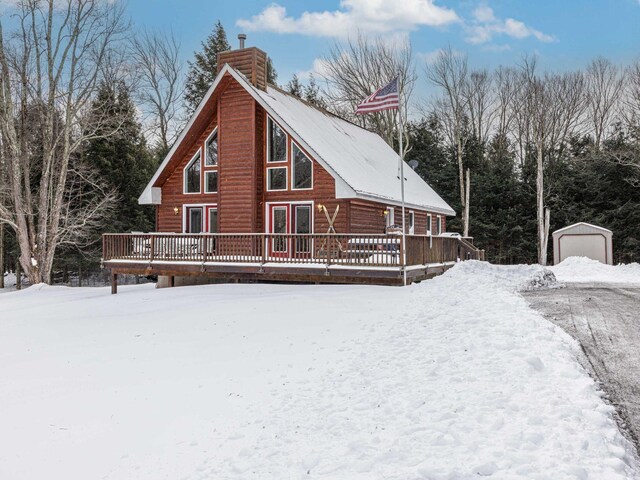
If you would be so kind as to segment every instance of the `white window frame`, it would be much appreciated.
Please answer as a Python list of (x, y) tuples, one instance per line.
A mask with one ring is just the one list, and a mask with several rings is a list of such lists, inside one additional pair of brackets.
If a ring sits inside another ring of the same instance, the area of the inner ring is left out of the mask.
[[(219, 183), (220, 179), (219, 175), (218, 170), (206, 170), (208, 171), (204, 171), (204, 193), (209, 194), (213, 194), (218, 193), (219, 189)], [(208, 184), (207, 179), (207, 175), (212, 174), (214, 173), (219, 176), (218, 177), (217, 188), (215, 191), (209, 191), (207, 188)]]
[[(204, 146), (204, 167), (211, 168), (217, 168), (218, 166), (218, 162), (214, 164), (210, 165), (207, 163), (208, 155), (208, 151), (207, 146), (212, 137), (217, 134), (218, 130), (218, 129), (217, 125), (205, 141)], [(218, 146), (219, 148), (219, 144), (218, 142)], [(218, 152), (218, 156), (219, 158), (219, 154)]]
[[(187, 234), (186, 230), (187, 224), (187, 212), (189, 208), (202, 208), (203, 212), (203, 227), (208, 225), (208, 218), (205, 218), (205, 215), (208, 215), (208, 209), (218, 209), (218, 203), (212, 202), (208, 203), (182, 204), (182, 233)], [(208, 229), (209, 228), (203, 229), (203, 233), (207, 233)]]
[[(307, 206), (307, 205), (311, 207), (311, 234), (314, 234), (315, 230), (315, 201), (311, 200), (301, 200), (299, 201), (279, 201), (265, 202), (265, 233), (270, 233), (270, 207), (273, 205), (289, 205), (290, 210), (294, 209), (297, 206)], [(294, 229), (296, 225), (291, 225), (290, 231)]]
[(386, 222), (385, 227), (387, 228), (391, 227), (396, 224), (395, 223), (395, 211), (394, 207), (387, 206), (386, 210), (387, 209), (388, 213), (385, 220)]
[[(275, 162), (281, 164), (280, 166), (270, 167), (267, 168), (266, 181), (266, 190), (269, 192), (278, 192), (287, 191), (289, 186), (288, 185), (288, 174), (289, 174), (287, 165), (283, 165), (283, 162)], [(270, 183), (270, 171), (276, 169), (285, 169), (285, 189), (272, 189)]]
[[(198, 149), (191, 159), (183, 169), (183, 194), (188, 195), (194, 195), (201, 194), (202, 190), (203, 171), (202, 158), (202, 154), (201, 149)], [(199, 187), (197, 192), (187, 192), (187, 176), (186, 172), (194, 163), (197, 157), (199, 157), (200, 165), (200, 179), (198, 187)]]
[(427, 215), (427, 223), (426, 234), (429, 236), (433, 235), (432, 234), (433, 219), (433, 215), (430, 213), (428, 214)]
[[(289, 157), (289, 136), (284, 128), (281, 127), (271, 116), (267, 114), (267, 130), (266, 134), (267, 138), (266, 146), (267, 144), (266, 159), (266, 164), (281, 164), (286, 163)], [(270, 152), (270, 134), (269, 123), (270, 121), (274, 123), (285, 135), (285, 155), (284, 160), (279, 160), (275, 161), (269, 160)]]
[(183, 232), (186, 234), (193, 234), (187, 231), (187, 226), (190, 226), (190, 219), (188, 216), (191, 210), (199, 209), (201, 212), (201, 233), (206, 232), (204, 227), (206, 223), (205, 214), (205, 207), (202, 205), (185, 205), (184, 211), (185, 213), (183, 217)]
[[(206, 221), (207, 225), (206, 233), (211, 233), (213, 232), (210, 232), (211, 222), (211, 212), (215, 210), (218, 215), (218, 224), (217, 226), (219, 231), (219, 213), (217, 205), (215, 206), (209, 206), (205, 207), (207, 212), (207, 217)], [(218, 233), (220, 232), (216, 232), (214, 233)]]
[[(291, 165), (291, 190), (300, 191), (309, 190), (313, 190), (314, 182), (314, 170), (313, 161), (296, 142), (292, 140)], [(294, 152), (296, 147), (299, 150), (311, 164), (311, 187), (303, 188), (295, 188), (295, 156)]]
[(409, 210), (409, 219), (408, 217), (409, 223), (409, 234), (414, 236), (415, 232), (415, 213), (413, 210)]
[(442, 234), (442, 217), (441, 215), (437, 215), (436, 217), (437, 221), (436, 228), (436, 235), (438, 235), (438, 236)]

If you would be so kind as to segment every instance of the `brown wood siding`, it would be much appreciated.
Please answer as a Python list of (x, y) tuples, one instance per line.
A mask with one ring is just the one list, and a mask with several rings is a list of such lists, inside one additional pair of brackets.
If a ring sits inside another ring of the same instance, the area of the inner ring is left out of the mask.
[(263, 90), (266, 90), (267, 66), (267, 56), (265, 52), (255, 47), (251, 47), (243, 49), (231, 50), (218, 53), (217, 61), (218, 73), (226, 63), (246, 76), (253, 85)]
[(255, 126), (256, 166), (255, 170), (256, 174), (256, 197), (257, 201), (255, 207), (254, 215), (256, 220), (256, 232), (265, 232), (264, 212), (265, 192), (265, 172), (264, 168), (265, 158), (265, 122), (266, 114), (263, 108), (256, 102), (255, 115)]
[[(389, 206), (386, 204), (361, 200), (349, 200), (350, 212), (349, 233), (385, 233), (386, 227), (386, 219), (383, 213)], [(408, 233), (409, 225), (409, 211), (414, 211), (414, 218), (415, 222), (414, 234), (419, 235), (424, 235), (428, 232), (426, 231), (428, 211), (407, 208), (405, 222)], [(401, 207), (394, 206), (395, 224), (401, 225), (402, 211)], [(436, 218), (438, 214), (432, 213), (432, 232), (435, 232)], [(443, 232), (445, 231), (443, 222)]]
[[(204, 143), (217, 124), (217, 118), (214, 116), (211, 122), (178, 163), (165, 182), (162, 186), (162, 204), (157, 206), (157, 231), (166, 232), (173, 232), (180, 233), (183, 229), (183, 205), (188, 204), (204, 204), (213, 205), (219, 203), (219, 194), (183, 194), (183, 171), (185, 167), (199, 149), (202, 156), (204, 154), (203, 147)], [(204, 170), (201, 170), (201, 192), (204, 192)], [(178, 216), (174, 212), (175, 207), (179, 208)], [(219, 175), (219, 191), (220, 189), (220, 173)]]
[(234, 81), (227, 88), (220, 100), (219, 116), (220, 120), (219, 142), (220, 184), (219, 224), (221, 233), (248, 233), (256, 231), (256, 217), (254, 213), (257, 201), (256, 177), (255, 168), (256, 160), (255, 149), (255, 101), (247, 91)]
[(385, 233), (386, 220), (383, 214), (385, 210), (386, 206), (372, 202), (368, 202), (357, 200), (350, 200), (350, 233)]
[[(327, 233), (329, 223), (324, 212), (319, 209), (319, 205), (324, 205), (332, 218), (338, 205), (341, 205), (334, 224), (337, 233), (348, 233), (348, 201), (335, 199), (335, 180), (302, 146), (298, 146), (312, 162), (313, 176), (313, 188), (309, 190), (293, 190), (292, 165), (292, 151), (293, 141), (288, 134), (288, 153), (286, 162), (270, 163), (266, 162), (267, 154), (267, 128), (266, 113), (263, 114), (263, 121), (262, 152), (264, 159), (264, 176), (262, 184), (264, 191), (264, 203), (262, 207), (263, 214), (268, 214), (265, 207), (266, 203), (309, 202), (314, 202), (314, 233)], [(288, 185), (287, 190), (277, 191), (267, 191), (267, 184), (266, 171), (268, 167), (281, 167), (287, 167)]]

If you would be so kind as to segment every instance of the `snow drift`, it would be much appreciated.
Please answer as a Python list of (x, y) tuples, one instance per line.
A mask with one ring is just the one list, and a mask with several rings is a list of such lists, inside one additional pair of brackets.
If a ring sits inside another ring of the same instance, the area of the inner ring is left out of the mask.
[(555, 266), (549, 267), (560, 281), (566, 282), (587, 283), (593, 282), (616, 283), (625, 283), (640, 284), (640, 264), (636, 263), (615, 265), (616, 266), (609, 265), (584, 257), (569, 257), (562, 262)]
[(438, 278), (408, 288), (349, 286), (221, 285), (155, 290), (148, 285), (124, 287), (115, 298), (104, 289), (50, 287), (6, 294), (0, 298), (1, 311), (13, 313), (0, 319), (0, 478), (19, 480), (48, 478), (221, 479), (469, 479), (483, 477), (506, 479), (637, 479), (637, 470), (631, 447), (617, 430), (610, 407), (574, 357), (575, 342), (530, 309), (516, 290), (552, 282), (542, 267), (499, 267), (480, 262), (464, 262)]

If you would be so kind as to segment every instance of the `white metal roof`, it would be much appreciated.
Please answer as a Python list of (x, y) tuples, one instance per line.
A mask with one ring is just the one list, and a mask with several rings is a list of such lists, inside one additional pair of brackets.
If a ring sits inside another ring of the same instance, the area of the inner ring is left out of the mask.
[(570, 230), (577, 229), (584, 227), (588, 229), (592, 229), (607, 233), (612, 235), (612, 231), (603, 227), (598, 226), (584, 222), (580, 222), (573, 224), (554, 231), (553, 234), (555, 236), (558, 234), (563, 233)]
[[(396, 205), (401, 203), (400, 182), (398, 175), (399, 156), (380, 136), (310, 105), (269, 85), (266, 92), (255, 87), (241, 74), (226, 64), (217, 77), (202, 103), (202, 107), (225, 73), (231, 74), (277, 122), (327, 170), (336, 180), (336, 198), (358, 198)], [(420, 208), (447, 215), (456, 215), (453, 210), (426, 182), (405, 163), (405, 200), (408, 207)], [(139, 199), (140, 203), (155, 203), (152, 197), (159, 201), (159, 195), (153, 192), (153, 185), (175, 151), (175, 145)], [(190, 123), (176, 143), (176, 146), (183, 140)]]

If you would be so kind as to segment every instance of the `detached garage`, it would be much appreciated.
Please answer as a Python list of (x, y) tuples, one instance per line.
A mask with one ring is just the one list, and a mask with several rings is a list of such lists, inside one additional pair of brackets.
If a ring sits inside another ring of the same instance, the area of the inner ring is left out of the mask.
[(612, 247), (612, 232), (605, 228), (582, 222), (562, 228), (553, 232), (554, 264), (558, 264), (568, 257), (575, 256), (584, 256), (601, 262), (605, 264), (613, 264), (612, 258), (613, 254)]

